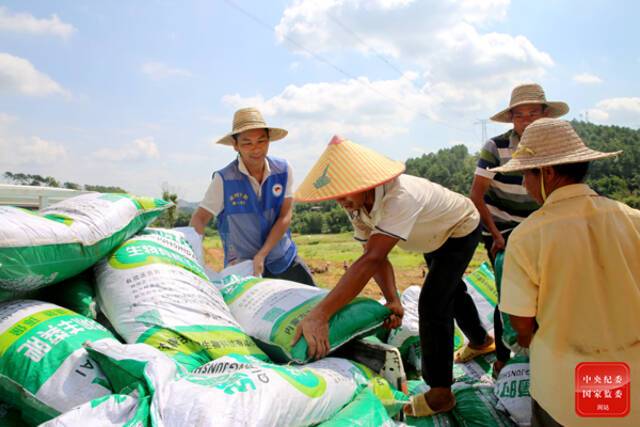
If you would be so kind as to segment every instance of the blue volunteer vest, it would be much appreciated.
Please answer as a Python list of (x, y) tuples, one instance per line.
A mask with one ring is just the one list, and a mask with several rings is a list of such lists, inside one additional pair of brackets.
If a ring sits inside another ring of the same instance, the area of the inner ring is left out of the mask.
[[(248, 177), (239, 170), (239, 163), (237, 159), (217, 172), (223, 180), (224, 198), (223, 211), (217, 215), (217, 227), (223, 243), (225, 261), (225, 266), (234, 261), (252, 259), (265, 242), (268, 235), (279, 215), (284, 199), (288, 176), (287, 163), (281, 159), (267, 157), (271, 173), (262, 185), (262, 198), (258, 198), (253, 189)], [(297, 249), (291, 238), (289, 229), (272, 249), (265, 259), (265, 266), (271, 273), (276, 274), (282, 273), (291, 265), (297, 254)]]

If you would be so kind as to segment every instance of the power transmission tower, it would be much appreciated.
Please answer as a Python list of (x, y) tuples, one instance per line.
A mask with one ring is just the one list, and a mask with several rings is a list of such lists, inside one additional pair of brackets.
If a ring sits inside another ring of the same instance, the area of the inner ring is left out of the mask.
[(483, 127), (480, 128), (482, 129), (481, 144), (484, 144), (487, 140), (487, 126), (488, 120), (486, 119), (480, 119), (473, 123), (475, 124), (479, 124)]

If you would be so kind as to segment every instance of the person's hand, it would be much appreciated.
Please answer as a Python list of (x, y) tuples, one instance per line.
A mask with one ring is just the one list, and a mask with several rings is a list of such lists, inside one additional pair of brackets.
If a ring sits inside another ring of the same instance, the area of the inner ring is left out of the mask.
[(391, 310), (391, 314), (385, 321), (383, 325), (386, 329), (394, 329), (400, 327), (402, 323), (402, 319), (404, 314), (404, 309), (399, 299), (392, 301), (385, 304), (386, 307)]
[(263, 274), (264, 270), (264, 261), (265, 257), (264, 256), (260, 254), (256, 254), (253, 259), (253, 262), (254, 276), (260, 276)]
[(318, 359), (322, 358), (328, 354), (330, 350), (329, 337), (329, 325), (328, 320), (312, 310), (297, 326), (291, 345), (294, 346), (303, 335), (308, 345), (307, 355), (314, 359)]
[(504, 250), (506, 245), (505, 240), (501, 233), (497, 235), (499, 236), (494, 236), (493, 245), (492, 243), (491, 250), (491, 254), (494, 260), (498, 252)]

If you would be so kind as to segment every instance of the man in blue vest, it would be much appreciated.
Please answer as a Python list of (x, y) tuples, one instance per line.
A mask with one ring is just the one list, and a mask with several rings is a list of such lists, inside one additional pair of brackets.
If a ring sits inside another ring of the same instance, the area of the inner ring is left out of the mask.
[(217, 227), (223, 243), (225, 266), (245, 260), (253, 260), (254, 275), (289, 280), (314, 286), (314, 281), (308, 268), (298, 255), (296, 246), (291, 238), (289, 227), (293, 212), (292, 173), (290, 165), (285, 160), (267, 156), (270, 141), (280, 140), (288, 134), (286, 130), (267, 126), (260, 112), (254, 108), (246, 108), (235, 111), (232, 131), (216, 143), (233, 146), (238, 155), (234, 161), (215, 173), (202, 201), (192, 217), (191, 224), (199, 234), (204, 234), (204, 228), (215, 215), (217, 222)]

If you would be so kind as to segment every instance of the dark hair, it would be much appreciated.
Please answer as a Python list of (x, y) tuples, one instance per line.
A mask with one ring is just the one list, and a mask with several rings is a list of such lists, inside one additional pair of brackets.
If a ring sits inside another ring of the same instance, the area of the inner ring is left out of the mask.
[[(238, 142), (238, 134), (236, 133), (231, 135), (236, 143)], [(269, 137), (269, 128), (264, 128), (264, 129), (266, 133), (268, 139)]]
[(565, 177), (571, 179), (575, 183), (582, 183), (585, 179), (589, 168), (590, 162), (586, 161), (586, 162), (571, 163), (556, 165), (552, 166), (556, 172), (558, 174)]
[[(581, 183), (584, 181), (589, 168), (590, 162), (586, 162), (570, 163), (551, 166), (555, 171), (558, 175), (570, 179), (574, 183)], [(531, 169), (530, 171), (536, 175), (540, 175), (540, 169)]]

